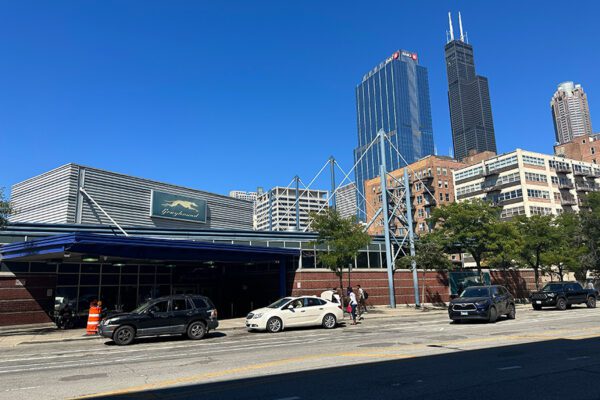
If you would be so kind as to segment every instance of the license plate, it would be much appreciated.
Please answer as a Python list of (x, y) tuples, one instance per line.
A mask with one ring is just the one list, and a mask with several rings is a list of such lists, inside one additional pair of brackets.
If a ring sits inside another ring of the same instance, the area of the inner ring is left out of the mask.
[(463, 316), (467, 316), (468, 314), (468, 312), (466, 311), (461, 311), (461, 315)]
[(540, 301), (536, 301), (536, 304), (540, 304), (543, 302)]

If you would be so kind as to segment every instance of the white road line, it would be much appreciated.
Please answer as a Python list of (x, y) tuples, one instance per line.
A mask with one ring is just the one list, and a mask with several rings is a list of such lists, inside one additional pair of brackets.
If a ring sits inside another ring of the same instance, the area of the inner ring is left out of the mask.
[(497, 369), (501, 371), (509, 370), (520, 369), (523, 367), (519, 365), (514, 365), (516, 366), (512, 366), (497, 368)]
[(588, 359), (592, 357), (586, 356), (578, 356), (580, 357), (575, 357), (567, 358), (567, 360), (572, 361), (580, 360), (584, 359)]
[(42, 387), (40, 386), (31, 386), (33, 387), (29, 387), (13, 388), (4, 390), (4, 392), (8, 392), (22, 390), (28, 390)]

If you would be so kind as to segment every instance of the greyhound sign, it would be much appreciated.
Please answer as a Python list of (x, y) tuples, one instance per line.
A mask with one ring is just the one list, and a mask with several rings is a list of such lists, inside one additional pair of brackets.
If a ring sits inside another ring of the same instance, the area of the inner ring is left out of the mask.
[(151, 194), (151, 199), (150, 216), (155, 217), (202, 223), (206, 223), (207, 206), (206, 201), (201, 199), (167, 193), (153, 190)]

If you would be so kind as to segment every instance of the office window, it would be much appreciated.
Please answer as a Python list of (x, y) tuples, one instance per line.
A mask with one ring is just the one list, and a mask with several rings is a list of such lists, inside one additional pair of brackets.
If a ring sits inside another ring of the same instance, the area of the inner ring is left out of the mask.
[(547, 182), (547, 178), (546, 175), (536, 173), (526, 172), (525, 173), (525, 177), (527, 181), (548, 183)]

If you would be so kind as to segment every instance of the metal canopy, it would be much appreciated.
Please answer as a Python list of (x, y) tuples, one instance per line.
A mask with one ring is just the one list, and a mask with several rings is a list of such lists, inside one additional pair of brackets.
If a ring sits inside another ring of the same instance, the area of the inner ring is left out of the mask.
[(286, 256), (299, 256), (301, 251), (294, 249), (288, 249), (216, 243), (137, 237), (118, 237), (106, 235), (85, 233), (71, 233), (71, 234), (51, 236), (46, 238), (9, 244), (0, 247), (0, 260), (7, 261), (29, 261), (54, 258), (63, 258), (66, 253), (86, 254), (116, 258), (161, 261), (212, 261), (235, 262), (248, 260), (259, 261), (279, 260)]

